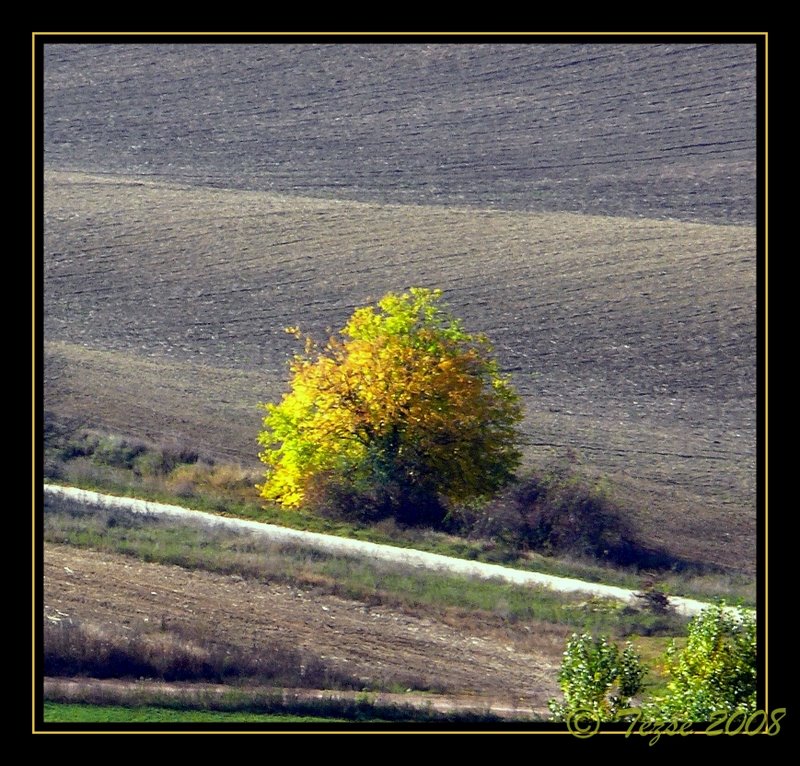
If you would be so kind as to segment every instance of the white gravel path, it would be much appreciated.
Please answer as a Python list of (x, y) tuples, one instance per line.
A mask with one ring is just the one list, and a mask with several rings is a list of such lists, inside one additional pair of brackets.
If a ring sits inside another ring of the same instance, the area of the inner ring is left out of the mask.
[[(620, 587), (587, 582), (576, 579), (511, 568), (498, 565), (455, 558), (438, 554), (282, 527), (248, 520), (220, 516), (177, 506), (146, 501), (134, 498), (113, 496), (76, 488), (45, 484), (44, 493), (67, 497), (88, 505), (122, 509), (133, 513), (152, 514), (181, 519), (200, 520), (211, 526), (250, 531), (274, 541), (336, 553), (398, 563), (428, 569), (487, 579), (496, 579), (515, 584), (543, 586), (562, 592), (579, 592), (631, 602), (635, 601), (634, 591)], [(680, 597), (671, 597), (670, 602), (680, 614), (694, 615), (707, 607), (707, 603)]]

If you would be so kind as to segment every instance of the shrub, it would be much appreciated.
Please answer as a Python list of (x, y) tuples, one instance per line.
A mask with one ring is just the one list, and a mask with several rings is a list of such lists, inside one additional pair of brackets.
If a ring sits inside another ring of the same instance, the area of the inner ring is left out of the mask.
[(181, 464), (171, 471), (167, 479), (166, 485), (169, 491), (181, 497), (191, 497), (195, 495), (198, 490), (199, 485), (202, 483), (204, 474), (208, 471), (208, 467), (201, 464)]
[(228, 464), (220, 464), (218, 465), (210, 466), (205, 480), (209, 487), (218, 491), (232, 491), (246, 489), (252, 489), (254, 483), (257, 477), (247, 470), (238, 465)]
[(615, 721), (620, 710), (631, 707), (632, 699), (641, 689), (645, 671), (631, 644), (627, 644), (623, 652), (605, 637), (594, 638), (587, 634), (573, 634), (566, 647), (561, 669), (558, 677), (564, 697), (563, 704), (553, 699), (548, 702), (554, 720), (560, 721), (567, 720), (571, 714), (581, 711), (589, 712), (595, 721)]
[(133, 466), (134, 475), (148, 477), (163, 476), (169, 473), (176, 466), (163, 452), (157, 451), (148, 451), (137, 456), (134, 461)]
[[(748, 714), (756, 711), (756, 624), (754, 614), (722, 606), (708, 607), (690, 622), (686, 646), (680, 651), (674, 640), (667, 651), (665, 669), (669, 677), (666, 695), (654, 698), (641, 707), (642, 720), (703, 722), (721, 714), (729, 716), (738, 711)], [(567, 645), (559, 676), (565, 702), (550, 700), (549, 705), (554, 720), (562, 721), (579, 711), (596, 721), (615, 721), (620, 710), (632, 706), (632, 699), (640, 690), (645, 670), (630, 644), (622, 652), (605, 638), (573, 634)]]
[(167, 475), (179, 466), (196, 463), (199, 457), (197, 452), (185, 447), (178, 447), (162, 446), (142, 450), (134, 459), (132, 467), (135, 474), (139, 476), (151, 477)]
[(146, 451), (146, 446), (139, 442), (131, 442), (125, 439), (114, 437), (106, 437), (101, 439), (94, 449), (92, 454), (93, 460), (97, 463), (115, 467), (129, 469), (133, 468), (135, 460)]
[(680, 651), (673, 640), (666, 657), (666, 670), (670, 678), (666, 696), (654, 700), (650, 714), (653, 718), (707, 721), (716, 713), (732, 714), (736, 710), (756, 712), (757, 653), (755, 616), (751, 613), (723, 606), (708, 607), (690, 622), (687, 645)]
[(634, 592), (634, 597), (638, 599), (643, 608), (656, 614), (665, 615), (674, 611), (674, 608), (670, 602), (668, 595), (664, 592), (656, 588), (651, 586), (639, 592)]
[(545, 474), (528, 477), (517, 481), (484, 508), (465, 513), (475, 534), (493, 537), (515, 550), (535, 550), (545, 554), (567, 554), (599, 559), (620, 565), (636, 563), (641, 548), (634, 543), (634, 536), (624, 519), (623, 513), (613, 501), (602, 482), (592, 482), (565, 469), (557, 469)]

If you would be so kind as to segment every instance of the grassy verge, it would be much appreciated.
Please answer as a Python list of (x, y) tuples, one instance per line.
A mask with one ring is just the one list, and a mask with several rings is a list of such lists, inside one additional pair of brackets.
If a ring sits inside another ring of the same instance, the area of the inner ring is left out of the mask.
[(128, 555), (150, 562), (162, 563), (261, 580), (294, 583), (314, 588), (318, 592), (333, 594), (373, 604), (386, 604), (418, 613), (424, 609), (440, 615), (444, 612), (479, 613), (503, 621), (555, 625), (562, 629), (612, 633), (616, 635), (675, 635), (682, 632), (686, 621), (672, 614), (662, 615), (628, 607), (615, 600), (556, 593), (546, 589), (511, 585), (494, 581), (456, 577), (395, 564), (352, 558), (263, 541), (248, 533), (216, 529), (212, 530), (190, 523), (176, 525), (168, 520), (125, 513), (115, 509), (89, 509), (73, 500), (48, 496), (45, 506), (44, 541), (73, 545)]
[(221, 722), (269, 721), (271, 716), (282, 722), (484, 722), (501, 720), (488, 710), (467, 709), (435, 710), (431, 705), (421, 706), (381, 699), (376, 695), (365, 693), (345, 697), (326, 694), (315, 697), (278, 689), (229, 689), (222, 694), (186, 687), (178, 694), (161, 692), (151, 689), (100, 685), (90, 681), (80, 686), (65, 682), (48, 683), (44, 715), (45, 722), (167, 722), (172, 721)]
[(203, 723), (221, 724), (242, 723), (288, 723), (343, 722), (348, 719), (284, 714), (257, 713), (244, 711), (232, 712), (219, 711), (185, 710), (152, 706), (126, 707), (114, 705), (96, 705), (68, 703), (44, 702), (44, 721), (50, 723)]
[(658, 636), (635, 636), (631, 640), (647, 672), (643, 680), (643, 694), (646, 698), (666, 695), (668, 678), (664, 662), (665, 654), (673, 639), (680, 649), (685, 646), (686, 640), (685, 636), (680, 636), (673, 638)]

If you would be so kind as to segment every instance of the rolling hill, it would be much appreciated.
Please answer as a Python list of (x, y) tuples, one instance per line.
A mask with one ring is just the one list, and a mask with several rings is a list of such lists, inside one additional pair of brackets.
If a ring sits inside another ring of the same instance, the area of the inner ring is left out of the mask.
[(749, 572), (755, 567), (756, 415), (755, 47), (744, 45), (589, 45), (45, 45), (44, 305), (45, 409), (140, 438), (185, 440), (208, 454), (249, 463), (256, 461), (257, 403), (280, 396), (294, 342), (282, 330), (288, 323), (318, 335), (339, 327), (356, 306), (412, 285), (439, 287), (470, 330), (487, 332), (526, 403), (527, 466), (567, 455), (589, 474), (608, 476), (645, 540), (686, 557)]
[(197, 185), (386, 202), (470, 205), (503, 209), (565, 211), (752, 224), (755, 216), (756, 61), (754, 44), (535, 44), (375, 44), (45, 45), (45, 147), (47, 166), (161, 178)]

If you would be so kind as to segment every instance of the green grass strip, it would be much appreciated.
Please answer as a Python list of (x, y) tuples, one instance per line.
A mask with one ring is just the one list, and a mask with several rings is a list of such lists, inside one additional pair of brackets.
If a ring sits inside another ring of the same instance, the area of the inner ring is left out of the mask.
[(289, 723), (343, 722), (347, 719), (279, 714), (256, 713), (244, 711), (232, 712), (197, 710), (184, 710), (150, 706), (133, 707), (50, 702), (44, 702), (44, 722), (51, 723), (181, 723), (187, 722), (198, 723)]

